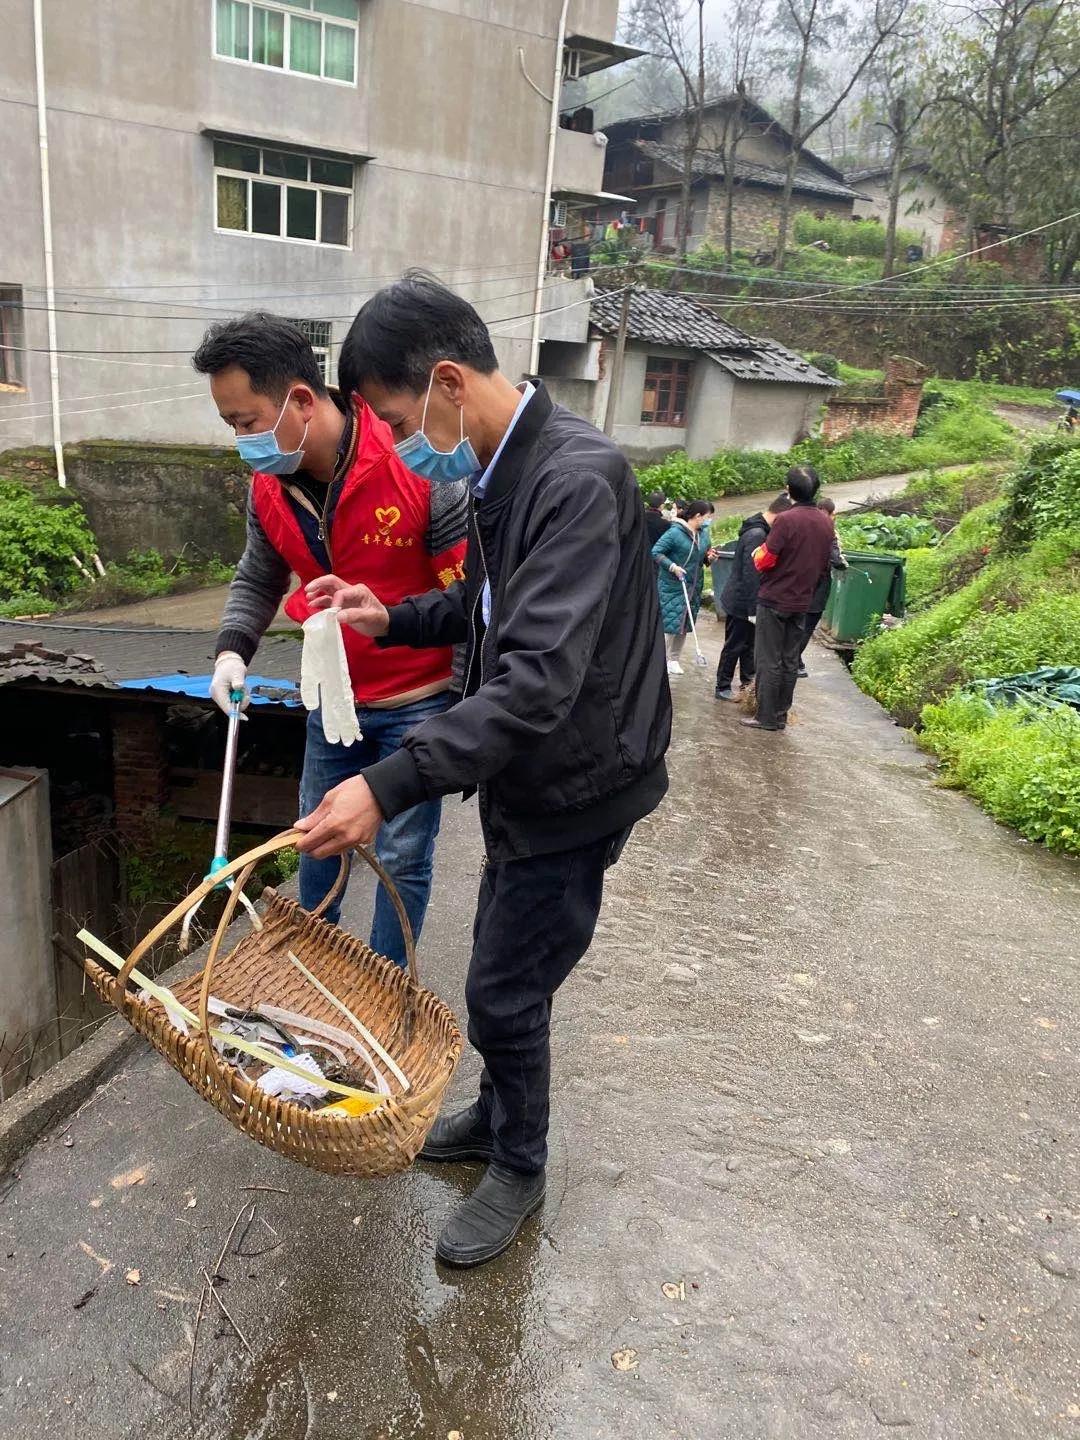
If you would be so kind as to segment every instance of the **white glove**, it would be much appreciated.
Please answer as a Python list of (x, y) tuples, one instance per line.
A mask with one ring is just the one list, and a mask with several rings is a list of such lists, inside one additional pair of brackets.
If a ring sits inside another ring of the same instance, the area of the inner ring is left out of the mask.
[(748, 616), (749, 623), (756, 625), (756, 614)]
[(217, 656), (210, 688), (210, 696), (223, 712), (229, 714), (231, 707), (230, 691), (241, 691), (243, 695), (240, 707), (242, 711), (248, 707), (250, 699), (246, 684), (247, 667), (239, 655), (232, 651), (223, 651)]
[(308, 617), (303, 626), (304, 640), (301, 661), (301, 699), (310, 712), (320, 707), (323, 732), (328, 743), (348, 746), (362, 738), (357, 719), (346, 654), (339, 620), (340, 610), (332, 607)]

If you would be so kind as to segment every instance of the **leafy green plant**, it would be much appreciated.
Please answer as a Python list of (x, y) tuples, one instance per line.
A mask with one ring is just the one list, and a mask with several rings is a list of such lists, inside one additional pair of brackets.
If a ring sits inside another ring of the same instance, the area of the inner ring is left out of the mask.
[[(798, 211), (794, 217), (793, 230), (795, 241), (802, 246), (824, 241), (836, 255), (881, 258), (885, 252), (885, 228), (878, 220), (852, 220), (837, 216), (816, 217), (810, 211)], [(898, 252), (902, 253), (907, 245), (921, 244), (921, 235), (913, 230), (897, 229), (896, 236)]]
[(1080, 714), (1069, 707), (990, 706), (979, 696), (958, 692), (941, 703), (924, 707), (920, 743), (941, 758), (945, 782), (965, 789), (995, 818), (1016, 828), (1026, 838), (1046, 844), (1049, 849), (1080, 855)]
[(1037, 442), (1031, 449), (1025, 463), (1016, 470), (1006, 487), (1008, 500), (1003, 527), (1003, 540), (1007, 547), (1017, 548), (1029, 543), (1041, 533), (1075, 524), (1080, 516), (1080, 438), (1056, 437)]
[(837, 529), (844, 547), (853, 550), (878, 549), (885, 551), (906, 551), (921, 547), (935, 547), (940, 541), (939, 531), (931, 521), (910, 514), (888, 515), (873, 511), (867, 511), (851, 516), (840, 516), (837, 521)]
[(84, 513), (77, 503), (58, 505), (41, 503), (28, 488), (13, 480), (0, 481), (0, 594), (57, 599), (73, 590), (81, 577), (74, 558), (84, 561), (95, 549), (94, 538)]
[(969, 582), (987, 563), (998, 542), (1003, 500), (991, 500), (971, 510), (947, 533), (936, 547), (908, 550), (906, 557), (906, 597), (909, 611), (921, 610)]

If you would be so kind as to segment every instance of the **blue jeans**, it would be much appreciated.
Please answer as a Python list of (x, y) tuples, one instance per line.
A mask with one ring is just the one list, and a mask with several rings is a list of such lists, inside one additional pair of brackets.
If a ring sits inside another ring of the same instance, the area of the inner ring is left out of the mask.
[[(450, 703), (445, 692), (393, 710), (356, 708), (363, 739), (348, 747), (326, 742), (319, 709), (308, 716), (305, 756), (300, 788), (300, 814), (309, 815), (331, 789), (399, 749), (406, 733), (427, 719), (444, 711)], [(419, 938), (430, 894), (435, 840), (440, 826), (441, 800), (426, 801), (382, 824), (375, 845), (376, 854), (399, 890), (415, 938)], [(402, 931), (392, 904), (381, 883), (377, 888), (370, 942), (371, 948), (403, 968), (407, 965)], [(302, 855), (299, 873), (299, 900), (304, 909), (313, 910), (331, 889), (339, 870), (339, 858), (317, 860)], [(340, 917), (341, 895), (323, 917), (335, 924)]]

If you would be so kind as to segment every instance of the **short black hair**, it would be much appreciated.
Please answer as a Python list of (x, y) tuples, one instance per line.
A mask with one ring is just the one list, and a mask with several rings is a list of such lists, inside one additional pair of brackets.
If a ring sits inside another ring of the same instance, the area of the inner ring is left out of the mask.
[(297, 325), (287, 319), (263, 312), (250, 312), (239, 318), (216, 322), (209, 327), (191, 360), (197, 373), (213, 376), (234, 365), (247, 374), (253, 391), (282, 403), (292, 383), (301, 382), (321, 397), (328, 393), (321, 369), (310, 342)]
[(455, 361), (488, 376), (497, 369), (497, 360), (488, 328), (472, 305), (424, 271), (411, 270), (396, 282), (382, 288), (362, 306), (343, 343), (339, 360), (339, 384), (342, 394), (350, 397), (365, 381), (375, 380), (390, 390), (406, 389), (418, 395), (427, 387), (432, 369), (441, 360)]
[(783, 493), (776, 496), (774, 499), (767, 507), (768, 513), (778, 514), (783, 512), (792, 507), (792, 501), (790, 497), (787, 493)]
[(835, 513), (836, 508), (835, 503), (831, 497), (823, 497), (817, 501), (818, 508), (831, 515)]
[(820, 485), (818, 474), (812, 465), (792, 467), (787, 474), (786, 480), (788, 491), (794, 501), (804, 503), (812, 501), (816, 495)]
[(661, 491), (653, 491), (646, 498), (646, 503), (650, 508), (657, 509), (665, 502), (665, 494)]

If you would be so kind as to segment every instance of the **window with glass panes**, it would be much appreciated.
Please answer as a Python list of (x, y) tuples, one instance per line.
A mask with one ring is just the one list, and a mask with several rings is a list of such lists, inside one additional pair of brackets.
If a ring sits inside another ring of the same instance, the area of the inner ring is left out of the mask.
[(290, 4), (256, 3), (252, 0), (215, 0), (215, 54), (220, 58), (282, 70), (348, 84), (356, 84), (358, 0), (293, 0)]
[(659, 424), (682, 426), (686, 425), (686, 411), (691, 369), (691, 361), (653, 356), (646, 358), (646, 371), (640, 418), (642, 424)]
[(332, 383), (330, 364), (330, 350), (332, 338), (332, 322), (327, 320), (315, 320), (297, 319), (292, 322), (304, 335), (310, 343), (324, 381), (328, 385)]
[(349, 247), (354, 166), (351, 162), (229, 141), (214, 142), (216, 227), (220, 231), (243, 232), (266, 237), (341, 247)]
[(21, 286), (0, 286), (0, 385), (23, 388), (24, 378), (22, 366), (24, 337), (23, 330), (23, 294)]

